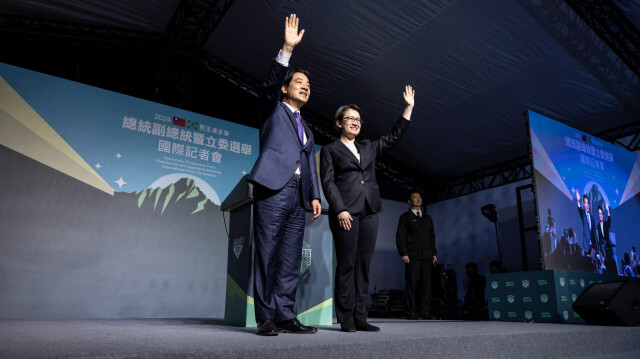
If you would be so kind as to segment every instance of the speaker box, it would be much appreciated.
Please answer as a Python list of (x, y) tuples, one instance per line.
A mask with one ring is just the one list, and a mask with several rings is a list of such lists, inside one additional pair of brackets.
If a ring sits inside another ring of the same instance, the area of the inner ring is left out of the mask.
[(624, 281), (605, 283), (595, 283), (586, 288), (584, 292), (578, 297), (573, 305), (573, 309), (577, 313), (589, 324), (606, 325), (619, 325), (634, 326), (640, 324), (640, 285), (635, 281), (628, 280)]

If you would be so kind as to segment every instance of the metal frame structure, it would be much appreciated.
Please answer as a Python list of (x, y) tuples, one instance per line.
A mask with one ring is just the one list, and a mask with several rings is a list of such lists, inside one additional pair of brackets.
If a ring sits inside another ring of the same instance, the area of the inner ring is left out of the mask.
[(191, 94), (191, 82), (194, 69), (202, 55), (204, 45), (217, 25), (233, 3), (233, 0), (181, 0), (164, 36), (163, 41), (163, 51), (160, 56), (160, 69), (157, 80), (157, 99), (163, 103), (183, 108), (188, 106)]
[(565, 0), (568, 5), (576, 12), (625, 63), (639, 78), (640, 76), (640, 32), (633, 24), (611, 0)]
[(0, 14), (0, 31), (5, 39), (9, 37), (39, 41), (48, 41), (86, 46), (103, 47), (137, 48), (141, 47), (148, 48), (156, 48), (161, 41), (162, 35), (157, 33), (100, 25), (94, 25), (58, 20), (54, 20), (7, 14)]
[(484, 190), (532, 178), (533, 175), (530, 156), (524, 156), (510, 161), (495, 165), (446, 182), (431, 190), (429, 194), (432, 195), (426, 200), (430, 203), (441, 201), (462, 196)]
[[(535, 199), (533, 202), (535, 207), (536, 219), (536, 225), (525, 227), (524, 220), (524, 216), (522, 196), (522, 191), (527, 190), (534, 191), (534, 185), (532, 183), (516, 187), (516, 195), (517, 201), (518, 217), (520, 240), (522, 262), (524, 271), (528, 271), (529, 269), (526, 236), (526, 232), (535, 231), (537, 235), (538, 246), (540, 249), (540, 253), (544, 253), (541, 246), (540, 235), (538, 232), (538, 226), (539, 220), (537, 217), (537, 203)], [(539, 255), (538, 260), (539, 269), (544, 269), (544, 265), (543, 258)]]
[(632, 152), (640, 151), (640, 120), (632, 123), (605, 131), (598, 134), (596, 136), (606, 141), (620, 146)]

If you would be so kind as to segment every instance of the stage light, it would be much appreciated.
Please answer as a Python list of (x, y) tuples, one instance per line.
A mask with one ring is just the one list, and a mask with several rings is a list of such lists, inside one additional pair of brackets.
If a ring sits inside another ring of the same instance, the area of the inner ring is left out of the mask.
[(481, 208), (481, 211), (484, 216), (492, 222), (497, 222), (497, 214), (496, 209), (494, 204), (487, 204)]
[(503, 264), (500, 242), (498, 226), (498, 220), (496, 208), (495, 204), (487, 204), (481, 208), (481, 213), (489, 220), (495, 224), (496, 236), (498, 251), (499, 261)]

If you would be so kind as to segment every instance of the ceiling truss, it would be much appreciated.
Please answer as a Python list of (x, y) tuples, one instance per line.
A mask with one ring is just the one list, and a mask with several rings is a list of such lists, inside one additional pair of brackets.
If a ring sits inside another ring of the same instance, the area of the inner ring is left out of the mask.
[(163, 103), (182, 108), (188, 107), (191, 95), (191, 83), (194, 67), (198, 65), (198, 61), (202, 56), (203, 46), (220, 21), (233, 3), (233, 0), (182, 0), (179, 5), (163, 38), (163, 51), (160, 56), (159, 63), (160, 67), (157, 82), (157, 100)]
[(611, 0), (564, 0), (600, 37), (625, 63), (639, 78), (640, 76), (640, 32), (633, 24)]

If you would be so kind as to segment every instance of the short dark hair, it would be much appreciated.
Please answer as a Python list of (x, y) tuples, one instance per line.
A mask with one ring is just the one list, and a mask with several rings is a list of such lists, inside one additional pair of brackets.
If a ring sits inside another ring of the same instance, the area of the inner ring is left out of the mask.
[(587, 199), (587, 200), (590, 204), (590, 201), (587, 195), (585, 193), (583, 196), (583, 200), (586, 199)]
[(598, 210), (603, 212), (603, 209), (601, 205), (600, 205), (596, 208), (598, 208)]
[(344, 105), (340, 107), (339, 107), (334, 116), (334, 125), (338, 133), (338, 135), (341, 131), (341, 129), (335, 125), (335, 122), (341, 121), (343, 118), (346, 111), (350, 109), (356, 111), (361, 117), (362, 115), (361, 109), (356, 105), (354, 104), (350, 104), (348, 105)]
[(292, 67), (287, 72), (285, 76), (283, 81), (283, 85), (288, 86), (293, 78), (294, 74), (297, 73), (301, 73), (305, 75), (309, 80), (310, 81), (311, 80), (310, 75), (310, 73), (306, 70), (298, 68)]
[[(310, 82), (310, 75), (308, 71), (303, 69), (291, 67), (287, 72), (283, 81), (283, 85), (287, 87), (288, 87), (294, 76), (296, 72), (297, 73), (301, 73), (305, 75), (309, 80)], [(284, 99), (285, 95), (284, 93), (281, 93), (281, 99)]]

